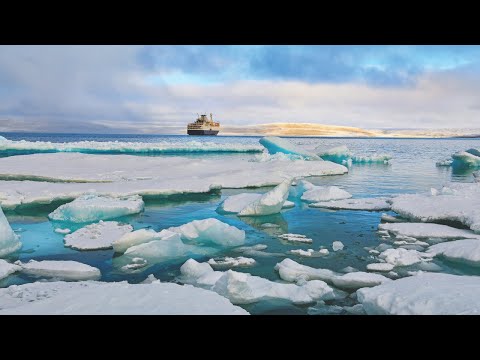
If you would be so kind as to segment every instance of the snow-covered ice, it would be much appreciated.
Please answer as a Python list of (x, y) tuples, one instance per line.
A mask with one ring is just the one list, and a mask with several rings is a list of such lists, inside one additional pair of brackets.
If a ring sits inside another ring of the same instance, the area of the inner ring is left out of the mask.
[(395, 249), (388, 249), (382, 252), (378, 257), (383, 260), (387, 263), (392, 265), (396, 267), (399, 266), (407, 266), (431, 259), (432, 255), (423, 253), (415, 250), (409, 250), (402, 248)]
[(391, 206), (387, 201), (388, 198), (360, 198), (358, 199), (346, 199), (330, 201), (318, 202), (309, 204), (310, 207), (315, 207), (332, 209), (347, 210), (360, 210), (373, 211), (390, 210)]
[(366, 268), (370, 271), (387, 271), (385, 272), (391, 271), (394, 267), (394, 265), (389, 263), (370, 263), (372, 264), (367, 264)]
[(477, 200), (480, 196), (480, 183), (453, 183), (442, 189), (441, 194), (437, 195), (411, 194), (401, 195), (392, 199), (392, 210), (404, 217), (425, 222), (450, 221), (457, 221), (469, 227), (474, 231), (480, 233), (480, 201)]
[[(162, 196), (187, 193), (203, 193), (222, 188), (236, 188), (274, 186), (289, 178), (341, 174), (348, 172), (346, 167), (331, 162), (317, 161), (288, 161), (250, 162), (245, 159), (238, 159), (234, 161), (227, 159), (208, 159), (200, 158), (190, 159), (187, 168), (183, 157), (142, 157), (140, 162), (138, 156), (122, 155), (96, 155), (73, 153), (52, 153), (0, 158), (0, 177), (11, 181), (0, 181), (0, 202), (4, 209), (14, 209), (20, 205), (30, 204), (35, 205), (48, 204), (54, 201), (70, 201), (82, 195), (93, 193), (100, 195), (117, 197), (135, 195)], [(28, 179), (42, 180), (44, 181), (29, 181)]]
[(0, 280), (9, 276), (9, 275), (22, 269), (19, 265), (9, 263), (6, 260), (0, 259)]
[(304, 249), (293, 249), (295, 250), (290, 250), (289, 252), (295, 255), (307, 257), (313, 257), (311, 256), (315, 254), (314, 249), (302, 250)]
[(331, 161), (341, 164), (347, 164), (351, 167), (351, 164), (357, 164), (374, 163), (387, 164), (392, 157), (387, 154), (361, 155), (355, 155), (349, 150), (347, 146), (343, 145), (332, 148), (325, 151), (321, 151), (317, 154), (324, 160)]
[(413, 242), (417, 239), (422, 239), (435, 238), (447, 240), (463, 239), (476, 238), (480, 239), (480, 235), (477, 235), (467, 230), (454, 228), (446, 225), (427, 223), (387, 223), (383, 224), (379, 224), (378, 229), (388, 231), (393, 234), (398, 238), (407, 237), (413, 238)]
[(322, 202), (334, 200), (338, 200), (350, 198), (353, 196), (346, 191), (336, 186), (318, 186), (311, 184), (304, 180), (301, 181), (301, 186), (296, 189), (304, 190), (303, 194), (301, 195), (301, 199), (308, 202)]
[(480, 266), (480, 239), (467, 239), (465, 240), (459, 240), (453, 241), (437, 244), (430, 246), (427, 252), (435, 255), (436, 256), (441, 255), (450, 260), (464, 263), (473, 266)]
[(150, 229), (140, 229), (135, 231), (125, 233), (124, 235), (114, 241), (113, 241), (112, 245), (115, 252), (122, 253), (126, 251), (130, 247), (155, 240), (165, 240), (172, 236), (173, 236), (178, 234), (163, 229), (160, 233)]
[(382, 213), (381, 218), (382, 221), (387, 222), (403, 222), (402, 219), (400, 219), (394, 216), (388, 214)]
[(285, 180), (273, 189), (264, 194), (260, 197), (252, 202), (246, 205), (238, 214), (238, 216), (256, 216), (276, 214), (276, 213), (280, 212), (289, 194), (289, 190), (291, 182), (291, 179)]
[(234, 226), (229, 225), (215, 218), (208, 218), (210, 219), (199, 220), (195, 220), (181, 226), (168, 228), (168, 231), (179, 233), (184, 240), (193, 241), (197, 243), (211, 243), (224, 246), (235, 246), (242, 245), (245, 241), (245, 231), (239, 229)]
[(283, 203), (282, 209), (286, 209), (295, 207), (295, 203), (291, 201), (287, 200)]
[(46, 277), (64, 280), (72, 280), (76, 281), (87, 280), (98, 280), (101, 276), (100, 270), (89, 265), (74, 261), (50, 260), (39, 261), (31, 260), (26, 263), (19, 263), (22, 269), (22, 272), (36, 277)]
[(344, 246), (344, 244), (340, 241), (334, 241), (332, 244), (332, 248), (334, 252), (341, 250), (343, 250)]
[(445, 166), (451, 166), (453, 162), (453, 159), (447, 159), (440, 161), (436, 162), (436, 166), (438, 167)]
[(69, 203), (60, 206), (56, 210), (49, 214), (49, 219), (56, 221), (67, 221), (77, 223), (95, 222), (101, 220), (106, 220), (138, 213), (144, 210), (144, 203), (141, 197), (137, 195), (119, 198), (106, 196), (98, 196), (94, 194), (88, 194), (80, 197)]
[(14, 233), (8, 221), (5, 216), (1, 207), (0, 208), (0, 257), (3, 257), (20, 249), (22, 245), (17, 234)]
[(125, 282), (118, 282), (108, 283), (92, 281), (74, 282), (37, 282), (18, 286), (13, 285), (0, 291), (0, 314), (59, 314), (92, 315), (100, 314), (139, 315), (160, 314), (192, 315), (196, 314), (227, 315), (248, 315), (248, 312), (237, 306), (232, 305), (230, 301), (214, 292), (187, 285), (180, 285), (172, 283), (129, 284)]
[(242, 194), (232, 195), (228, 197), (219, 205), (217, 209), (219, 212), (234, 213), (238, 213), (248, 205), (253, 202), (259, 199), (263, 195), (256, 193), (240, 193)]
[(134, 228), (130, 225), (122, 225), (115, 221), (100, 221), (100, 222), (88, 225), (70, 234), (67, 234), (64, 238), (65, 246), (80, 250), (85, 250), (108, 249), (112, 248), (112, 243), (127, 233), (131, 232)]
[(278, 235), (278, 238), (291, 242), (306, 243), (311, 243), (314, 241), (310, 238), (308, 238), (304, 235), (300, 234), (287, 233), (285, 234)]
[(308, 159), (315, 160), (323, 160), (319, 156), (314, 153), (307, 150), (302, 149), (292, 143), (288, 140), (283, 138), (276, 137), (270, 136), (272, 137), (264, 137), (260, 140), (260, 144), (266, 148), (270, 154), (275, 154), (279, 152), (282, 153), (302, 156)]
[(352, 272), (342, 275), (333, 277), (332, 279), (333, 285), (343, 289), (353, 290), (365, 287), (371, 287), (391, 281), (391, 280), (387, 278), (382, 275), (363, 272)]
[(68, 228), (63, 229), (61, 228), (57, 228), (54, 230), (56, 233), (63, 234), (67, 234), (71, 233), (71, 230)]
[(214, 267), (222, 268), (241, 267), (247, 267), (254, 266), (256, 263), (255, 259), (251, 258), (243, 257), (226, 257), (222, 258), (218, 258), (216, 259), (212, 258), (208, 260), (208, 264), (209, 264)]
[(480, 276), (464, 276), (436, 273), (420, 273), (416, 275), (388, 282), (372, 288), (357, 290), (358, 300), (362, 303), (367, 314), (372, 315), (388, 314), (401, 315), (471, 315), (480, 315)]

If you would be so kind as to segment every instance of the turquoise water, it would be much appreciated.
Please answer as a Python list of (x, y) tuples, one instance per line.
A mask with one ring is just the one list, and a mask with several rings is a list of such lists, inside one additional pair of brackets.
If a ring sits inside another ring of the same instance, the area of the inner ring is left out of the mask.
[[(376, 231), (382, 212), (331, 210), (310, 208), (291, 192), (289, 199), (295, 203), (295, 208), (282, 210), (281, 214), (252, 218), (240, 218), (234, 215), (224, 215), (216, 212), (217, 205), (229, 195), (245, 192), (267, 192), (269, 188), (254, 189), (227, 189), (211, 194), (178, 196), (173, 198), (147, 199), (144, 213), (117, 219), (133, 225), (135, 229), (151, 228), (157, 231), (172, 226), (178, 226), (193, 220), (213, 217), (246, 231), (247, 245), (264, 244), (269, 247), (264, 251), (275, 255), (267, 257), (254, 257), (258, 264), (253, 267), (234, 269), (274, 280), (280, 280), (273, 267), (287, 256), (305, 265), (339, 271), (348, 266), (365, 271), (367, 263), (376, 262), (364, 247), (374, 247), (381, 243)], [(347, 175), (308, 178), (314, 184), (340, 186), (357, 197), (374, 197), (427, 191), (432, 187), (438, 187), (450, 181), (473, 182), (472, 170), (460, 170), (447, 167), (436, 167), (434, 162), (446, 159), (455, 152), (474, 147), (480, 148), (480, 139), (357, 139), (289, 138), (292, 142), (309, 149), (319, 146), (323, 149), (345, 145), (355, 154), (369, 155), (375, 152), (391, 154), (393, 158), (390, 164), (375, 164), (353, 165)], [(51, 259), (76, 260), (97, 267), (102, 271), (102, 281), (114, 281), (127, 280), (133, 283), (143, 281), (150, 273), (163, 281), (177, 281), (180, 266), (187, 258), (181, 258), (151, 266), (135, 273), (127, 274), (119, 270), (119, 260), (112, 250), (90, 251), (78, 251), (63, 247), (63, 235), (54, 232), (55, 225), (48, 221), (47, 215), (52, 209), (29, 209), (27, 213), (6, 213), (12, 228), (20, 234), (23, 247), (20, 253), (11, 258), (25, 261)], [(30, 141), (38, 140), (55, 142), (87, 140), (104, 141), (191, 141), (192, 137), (180, 136), (138, 136), (62, 135), (36, 134), (24, 135), (1, 134), (11, 140), (24, 139)], [(257, 314), (307, 314), (308, 306), (298, 306), (282, 301), (266, 301), (244, 306), (249, 312)], [(306, 258), (288, 254), (288, 250), (313, 248), (317, 250), (322, 246), (330, 250), (330, 254), (325, 257)], [(258, 144), (258, 137), (222, 137), (195, 138), (195, 140), (228, 143)], [(283, 242), (275, 236), (286, 232), (303, 234), (313, 239), (313, 244), (300, 245)], [(474, 269), (436, 259), (435, 263), (441, 266), (445, 272), (480, 275), (480, 269)], [(228, 157), (232, 160), (253, 158), (255, 154), (244, 153), (238, 154), (209, 153), (184, 156)], [(22, 275), (16, 275), (0, 281), (1, 287), (35, 280)], [(242, 256), (232, 249), (217, 249), (215, 256)], [(345, 245), (344, 251), (332, 252), (331, 245), (337, 239)], [(329, 305), (351, 305), (355, 303), (352, 299), (330, 301)], [(262, 227), (264, 223), (276, 224), (275, 228)], [(62, 224), (62, 227), (76, 228), (73, 224)], [(198, 256), (198, 260), (208, 260), (209, 256)]]

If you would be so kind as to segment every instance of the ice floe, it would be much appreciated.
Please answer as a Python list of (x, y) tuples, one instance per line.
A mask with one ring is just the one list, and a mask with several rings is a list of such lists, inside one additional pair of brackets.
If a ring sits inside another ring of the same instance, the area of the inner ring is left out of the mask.
[(450, 260), (464, 263), (473, 266), (480, 266), (480, 239), (467, 239), (465, 240), (459, 240), (443, 243), (437, 244), (430, 246), (427, 252), (435, 255), (436, 256), (441, 255), (446, 258)]
[(15, 234), (10, 225), (3, 212), (2, 208), (0, 206), (0, 257), (3, 257), (20, 249), (22, 245), (17, 234)]
[(103, 153), (132, 154), (146, 155), (170, 153), (192, 153), (215, 152), (260, 152), (264, 149), (260, 145), (235, 143), (223, 143), (192, 141), (184, 142), (170, 142), (166, 141), (156, 142), (135, 142), (113, 141), (97, 142), (99, 141), (84, 141), (57, 143), (46, 141), (37, 141), (33, 142), (24, 140), (17, 141), (4, 139), (0, 139), (0, 152), (12, 151), (47, 152), (67, 152), (94, 153), (99, 154)]
[(28, 263), (22, 263), (18, 262), (22, 269), (23, 273), (37, 277), (46, 277), (64, 280), (72, 280), (76, 281), (87, 280), (98, 280), (101, 276), (100, 270), (89, 265), (74, 261), (50, 260), (39, 261), (31, 260)]
[(129, 284), (125, 282), (118, 282), (108, 283), (92, 281), (74, 282), (63, 282), (38, 282), (22, 285), (13, 285), (0, 291), (0, 314), (67, 314), (84, 315), (102, 314), (135, 315), (162, 314), (191, 315), (196, 314), (249, 315), (246, 311), (239, 307), (234, 305), (227, 299), (213, 292), (188, 285), (180, 285), (172, 283)]
[(365, 287), (371, 287), (376, 286), (392, 280), (387, 278), (382, 275), (363, 272), (352, 272), (343, 275), (332, 277), (333, 286), (334, 285), (342, 289), (353, 290)]
[(131, 232), (134, 228), (130, 225), (122, 225), (115, 221), (100, 221), (100, 222), (88, 225), (70, 234), (67, 234), (64, 238), (65, 246), (80, 250), (85, 250), (108, 249), (112, 248), (112, 243), (127, 233)]
[(343, 250), (344, 246), (344, 244), (342, 242), (338, 241), (334, 241), (332, 244), (332, 248), (334, 252), (341, 250)]
[(0, 259), (0, 280), (9, 276), (9, 275), (22, 269), (19, 265), (9, 263), (6, 260)]
[(419, 239), (427, 239), (432, 238), (448, 240), (463, 239), (476, 238), (480, 239), (480, 235), (477, 235), (467, 230), (455, 228), (445, 225), (430, 223), (386, 223), (384, 224), (379, 224), (378, 228), (380, 231), (384, 230), (395, 235), (399, 239), (406, 239), (411, 238), (413, 242)]
[(71, 230), (68, 228), (63, 229), (61, 228), (57, 228), (54, 230), (56, 233), (63, 234), (67, 234), (71, 233)]
[(388, 214), (382, 213), (381, 218), (382, 221), (387, 222), (404, 222), (403, 220), (399, 218)]
[(267, 249), (267, 245), (263, 244), (256, 244), (258, 245), (248, 246), (244, 246), (232, 249), (232, 251), (241, 253), (247, 256), (256, 257), (281, 257), (286, 256), (282, 253), (278, 253), (266, 252), (263, 250)]
[(134, 195), (151, 196), (164, 196), (188, 193), (204, 193), (223, 188), (237, 188), (275, 186), (290, 178), (342, 174), (348, 171), (346, 167), (331, 162), (317, 161), (313, 162), (303, 161), (290, 161), (250, 162), (244, 159), (233, 161), (228, 160), (199, 158), (189, 159), (189, 166), (185, 167), (185, 159), (181, 157), (145, 157), (139, 161), (137, 156), (121, 155), (95, 155), (72, 153), (54, 153), (0, 158), (0, 177), (6, 181), (0, 181), (0, 202), (3, 208), (12, 210), (19, 206), (48, 204), (54, 201), (66, 202), (90, 193), (98, 195), (117, 197)]
[(311, 184), (304, 180), (302, 180), (299, 189), (304, 189), (301, 199), (308, 202), (322, 202), (334, 200), (338, 200), (350, 198), (353, 196), (346, 191), (336, 186), (318, 186)]
[(367, 314), (374, 315), (386, 314), (405, 315), (467, 315), (480, 314), (480, 276), (463, 276), (435, 273), (420, 273), (416, 275), (396, 280), (368, 289), (361, 289), (357, 291), (358, 300), (362, 303)]
[(364, 155), (355, 155), (349, 150), (347, 146), (343, 145), (329, 149), (328, 150), (319, 152), (318, 155), (324, 160), (330, 161), (346, 165), (351, 166), (351, 164), (374, 163), (387, 164), (392, 157), (387, 154), (375, 154), (370, 156)]
[(178, 234), (163, 229), (160, 233), (150, 229), (141, 229), (134, 231), (125, 233), (124, 235), (117, 239), (113, 241), (112, 245), (115, 252), (122, 253), (126, 251), (130, 247), (155, 240), (165, 240), (172, 236), (176, 235)]
[(451, 166), (453, 162), (453, 159), (447, 159), (440, 161), (436, 162), (436, 166), (438, 167), (445, 166)]
[(248, 205), (253, 202), (259, 199), (263, 195), (256, 193), (243, 193), (229, 196), (217, 207), (218, 212), (234, 213), (238, 213)]
[(169, 231), (175, 232), (180, 234), (182, 238), (189, 241), (193, 241), (197, 243), (211, 243), (224, 246), (235, 246), (242, 245), (245, 241), (245, 231), (239, 229), (235, 227), (222, 222), (220, 220), (213, 218), (201, 220), (195, 220), (186, 224), (177, 227), (173, 227), (166, 229)]
[(123, 216), (139, 213), (144, 210), (144, 203), (141, 197), (137, 195), (119, 198), (106, 196), (98, 196), (94, 194), (88, 194), (80, 197), (69, 203), (60, 206), (56, 210), (49, 214), (49, 219), (56, 221), (67, 221), (77, 223), (95, 222), (101, 220), (107, 220)]
[(286, 209), (295, 207), (295, 203), (291, 201), (287, 200), (283, 203), (282, 209)]
[(310, 207), (313, 207), (343, 210), (357, 210), (374, 211), (389, 210), (391, 207), (390, 203), (387, 202), (388, 198), (362, 198), (358, 199), (348, 199), (320, 202), (309, 204)]
[(469, 149), (469, 150), (458, 152), (452, 155), (453, 162), (452, 164), (453, 166), (474, 167), (480, 167), (480, 150), (476, 149)]
[(291, 180), (285, 180), (273, 189), (264, 194), (259, 198), (248, 204), (238, 213), (238, 216), (254, 216), (269, 215), (278, 213), (282, 209), (285, 202), (288, 196)]
[(398, 248), (396, 249), (387, 249), (377, 256), (383, 260), (387, 263), (393, 265), (394, 267), (401, 266), (407, 266), (415, 264), (424, 261), (430, 260), (433, 255), (424, 253), (414, 250), (409, 250), (402, 248)]
[(383, 271), (387, 272), (393, 270), (394, 266), (395, 267), (393, 264), (387, 263), (370, 263), (372, 264), (367, 264), (366, 268), (370, 271)]
[(287, 233), (285, 234), (278, 235), (278, 238), (291, 242), (306, 243), (311, 243), (314, 241), (310, 238), (308, 238), (304, 235), (300, 234)]
[(256, 264), (256, 260), (252, 258), (240, 257), (223, 257), (225, 258), (209, 259), (208, 261), (208, 265), (209, 263), (212, 267), (221, 268), (244, 267), (248, 267), (253, 266)]
[(270, 154), (282, 153), (295, 155), (299, 155), (308, 159), (315, 160), (323, 160), (319, 156), (307, 150), (302, 149), (298, 147), (286, 139), (277, 137), (264, 137), (260, 140), (260, 144), (266, 148)]
[(302, 250), (304, 249), (293, 249), (295, 250), (290, 250), (289, 253), (300, 256), (307, 257), (312, 257), (315, 253), (314, 249)]

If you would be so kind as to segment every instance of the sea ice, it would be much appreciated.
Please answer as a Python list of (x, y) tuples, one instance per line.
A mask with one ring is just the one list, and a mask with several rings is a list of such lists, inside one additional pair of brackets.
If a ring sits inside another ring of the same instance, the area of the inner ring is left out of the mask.
[(452, 165), (454, 166), (458, 164), (458, 165), (466, 167), (480, 167), (480, 154), (479, 150), (475, 149), (470, 149), (466, 151), (458, 152), (452, 155), (453, 161)]
[(378, 229), (388, 231), (396, 236), (397, 239), (405, 239), (411, 238), (414, 242), (418, 239), (439, 238), (439, 239), (450, 240), (461, 239), (476, 238), (480, 239), (480, 235), (476, 235), (467, 230), (454, 228), (446, 225), (427, 223), (387, 223), (383, 224), (379, 224)]
[(329, 254), (329, 250), (327, 249), (319, 249), (319, 254), (325, 256)]
[(243, 267), (247, 267), (254, 266), (256, 263), (255, 259), (251, 258), (241, 257), (224, 257), (226, 258), (214, 259), (209, 259), (208, 262), (211, 266), (221, 268)]
[(301, 197), (302, 200), (309, 202), (322, 202), (334, 200), (338, 200), (350, 198), (353, 196), (346, 191), (336, 186), (309, 186), (304, 179), (302, 182), (302, 188), (305, 189)]
[(343, 249), (344, 248), (344, 244), (342, 242), (338, 241), (334, 241), (332, 244), (332, 248), (335, 252)]
[(17, 234), (14, 233), (3, 212), (2, 208), (0, 206), (0, 257), (3, 257), (20, 249), (22, 245)]
[(208, 314), (215, 315), (249, 315), (246, 311), (239, 307), (233, 305), (225, 298), (213, 292), (188, 285), (180, 285), (172, 283), (129, 284), (125, 282), (117, 282), (109, 283), (92, 281), (74, 282), (38, 282), (22, 285), (13, 285), (0, 291), (0, 314), (62, 314), (89, 315), (98, 314), (106, 315), (110, 314), (125, 315), (173, 314), (180, 315)]
[(438, 167), (445, 166), (451, 166), (453, 162), (453, 160), (451, 159), (447, 159), (440, 161), (436, 162), (436, 166)]
[(480, 239), (467, 239), (465, 240), (458, 240), (444, 243), (436, 244), (430, 247), (426, 252), (431, 253), (436, 256), (441, 255), (450, 260), (465, 263), (472, 266), (480, 266)]
[(299, 148), (295, 145), (289, 141), (283, 138), (275, 137), (264, 137), (260, 140), (260, 144), (266, 148), (270, 154), (274, 154), (278, 152), (288, 154), (299, 155), (312, 160), (323, 160), (319, 156), (309, 151)]
[(233, 195), (228, 197), (219, 205), (217, 209), (219, 212), (234, 213), (238, 213), (248, 205), (253, 202), (259, 199), (263, 195), (256, 193), (240, 193), (242, 194)]
[(387, 263), (392, 265), (396, 267), (399, 266), (407, 266), (415, 264), (426, 260), (431, 258), (432, 256), (429, 254), (422, 253), (415, 250), (409, 250), (402, 248), (398, 248), (396, 249), (388, 249), (382, 252), (378, 257), (383, 260)]
[(372, 264), (367, 264), (366, 268), (370, 271), (387, 271), (385, 272), (391, 271), (394, 267), (394, 265), (387, 263), (370, 263)]
[(291, 253), (299, 256), (310, 257), (314, 254), (314, 250), (312, 249), (305, 250), (301, 249), (295, 249), (288, 251)]
[(349, 150), (347, 146), (339, 146), (330, 149), (326, 151), (323, 151), (318, 154), (323, 160), (330, 161), (341, 164), (348, 164), (349, 167), (353, 164), (378, 163), (383, 164), (387, 164), (392, 157), (387, 154), (376, 154), (371, 156), (359, 155), (355, 155)]
[(127, 233), (131, 232), (134, 228), (130, 225), (121, 225), (115, 221), (110, 221), (104, 222), (101, 220), (100, 222), (88, 225), (70, 234), (67, 234), (64, 238), (65, 246), (80, 250), (87, 250), (108, 249), (112, 248), (113, 243)]
[(201, 220), (196, 220), (180, 226), (166, 229), (173, 232), (179, 233), (184, 240), (193, 241), (197, 243), (211, 243), (224, 246), (235, 246), (242, 245), (245, 241), (245, 231), (239, 229), (235, 227), (222, 222), (220, 220), (213, 218)]
[(397, 315), (467, 315), (480, 314), (480, 276), (464, 276), (436, 273), (421, 273), (414, 276), (388, 282), (372, 288), (357, 290), (358, 300), (362, 303), (367, 314), (372, 315), (392, 314)]
[(310, 207), (315, 207), (332, 209), (357, 210), (373, 211), (390, 210), (391, 206), (387, 201), (387, 198), (361, 198), (359, 199), (347, 199), (330, 201), (324, 202), (320, 202), (309, 204)]
[(291, 201), (287, 200), (283, 203), (282, 209), (286, 209), (295, 207), (295, 203)]
[(71, 230), (67, 228), (63, 229), (61, 228), (57, 228), (54, 230), (56, 233), (63, 234), (67, 234), (71, 233)]
[(114, 250), (118, 253), (122, 253), (126, 251), (130, 247), (155, 240), (165, 240), (174, 235), (178, 236), (177, 234), (163, 229), (160, 233), (150, 229), (141, 229), (132, 232), (128, 232), (119, 238), (113, 241), (112, 245)]
[(79, 262), (73, 261), (49, 260), (39, 261), (31, 260), (27, 263), (19, 263), (23, 273), (37, 277), (48, 277), (57, 279), (77, 281), (88, 280), (98, 280), (101, 276), (100, 270), (94, 267)]
[(21, 267), (15, 264), (12, 264), (6, 261), (7, 260), (0, 259), (0, 280), (7, 277), (11, 274), (17, 271), (21, 270)]
[(284, 234), (278, 235), (278, 238), (291, 242), (307, 243), (311, 243), (314, 241), (310, 238), (308, 238), (304, 235), (299, 234), (287, 233), (288, 234)]
[(94, 194), (88, 194), (80, 197), (69, 203), (60, 206), (56, 210), (49, 214), (50, 220), (59, 221), (67, 221), (75, 223), (80, 223), (95, 222), (101, 220), (106, 220), (138, 213), (144, 210), (144, 203), (141, 197), (137, 195), (119, 198), (106, 196), (98, 196)]
[(379, 285), (383, 283), (392, 281), (382, 275), (363, 272), (352, 272), (342, 275), (338, 276), (338, 275), (332, 278), (333, 285), (343, 289), (354, 290), (365, 287), (371, 287)]
[[(382, 213), (381, 218), (382, 221), (387, 222), (403, 222), (402, 219), (400, 219), (394, 216), (392, 216), (388, 214)], [(380, 234), (380, 231), (379, 232)]]
[(238, 214), (238, 216), (256, 216), (276, 214), (276, 213), (280, 212), (288, 196), (291, 180), (285, 180), (273, 189), (264, 194), (259, 198), (250, 203), (243, 208)]

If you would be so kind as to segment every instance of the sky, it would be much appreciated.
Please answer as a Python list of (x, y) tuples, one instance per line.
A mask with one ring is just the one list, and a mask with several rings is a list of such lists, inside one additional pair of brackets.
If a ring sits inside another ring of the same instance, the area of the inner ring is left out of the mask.
[(351, 126), (369, 129), (428, 128), (480, 128), (480, 46), (197, 46), (64, 46), (38, 46), (0, 46), (0, 131), (86, 132), (91, 133), (182, 133), (188, 122), (193, 121), (198, 113), (212, 113), (223, 125), (238, 126), (282, 122)]

